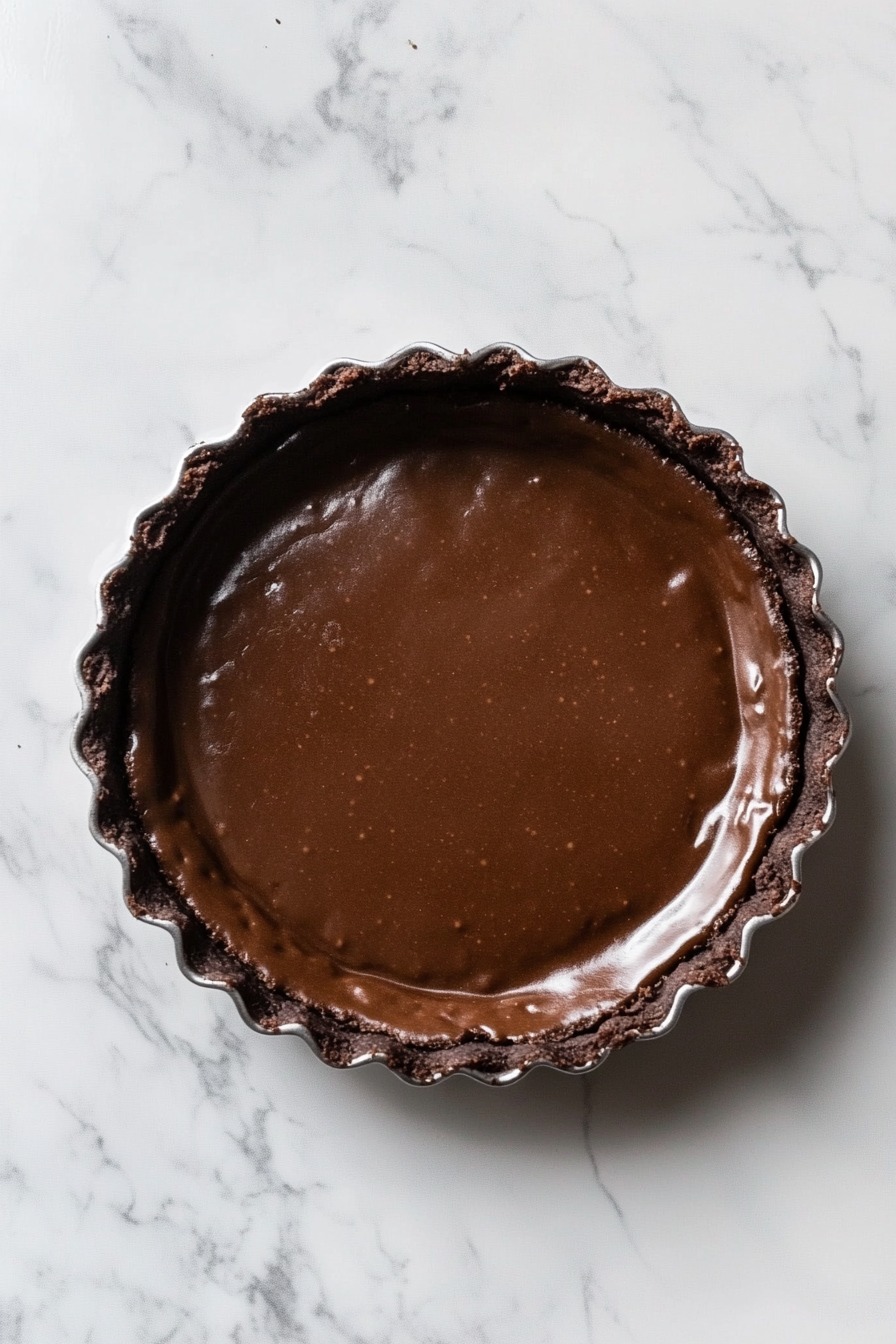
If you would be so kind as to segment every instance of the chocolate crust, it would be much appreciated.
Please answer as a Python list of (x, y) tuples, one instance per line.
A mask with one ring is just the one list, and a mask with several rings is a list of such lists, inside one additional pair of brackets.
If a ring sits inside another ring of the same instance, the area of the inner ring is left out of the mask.
[[(799, 895), (801, 854), (834, 820), (831, 769), (848, 739), (848, 720), (834, 689), (842, 651), (842, 637), (818, 606), (820, 568), (815, 557), (788, 534), (781, 497), (745, 473), (740, 446), (725, 433), (692, 425), (664, 391), (619, 388), (593, 362), (581, 358), (541, 362), (510, 346), (497, 346), (457, 356), (431, 347), (413, 347), (378, 365), (335, 363), (300, 393), (261, 396), (249, 407), (236, 434), (222, 443), (199, 446), (186, 458), (176, 489), (138, 518), (127, 557), (101, 584), (102, 621), (79, 661), (84, 707), (75, 736), (75, 750), (94, 781), (93, 834), (122, 859), (128, 908), (143, 921), (164, 925), (175, 936), (181, 968), (194, 982), (230, 991), (248, 1024), (259, 1031), (302, 1034), (328, 1064), (345, 1067), (379, 1059), (410, 1082), (427, 1084), (459, 1070), (491, 1083), (511, 1082), (539, 1062), (572, 1072), (590, 1070), (627, 1041), (667, 1031), (693, 989), (728, 983), (743, 969), (754, 928), (790, 909)], [(422, 1041), (397, 1031), (368, 1031), (362, 1021), (302, 1000), (265, 982), (257, 970), (218, 942), (160, 869), (132, 797), (126, 766), (131, 649), (144, 598), (161, 564), (207, 506), (246, 466), (282, 444), (304, 425), (390, 392), (440, 390), (493, 393), (549, 400), (640, 435), (709, 486), (750, 535), (781, 601), (782, 616), (800, 664), (802, 742), (789, 812), (773, 834), (746, 896), (715, 923), (705, 941), (615, 1010), (580, 1028), (533, 1033), (522, 1040), (495, 1041), (476, 1033)]]

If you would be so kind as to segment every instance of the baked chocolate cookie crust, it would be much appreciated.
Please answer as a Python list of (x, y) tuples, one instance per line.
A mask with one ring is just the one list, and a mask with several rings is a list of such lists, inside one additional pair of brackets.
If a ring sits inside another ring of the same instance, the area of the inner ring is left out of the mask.
[(725, 434), (692, 426), (665, 392), (620, 389), (586, 359), (540, 362), (506, 346), (461, 356), (417, 346), (380, 365), (336, 364), (298, 394), (258, 398), (231, 440), (192, 451), (173, 493), (139, 518), (128, 557), (102, 584), (103, 622), (80, 660), (85, 703), (76, 748), (95, 780), (94, 833), (123, 859), (131, 911), (173, 931), (186, 974), (231, 992), (251, 1026), (306, 1035), (326, 1061), (343, 1067), (379, 1058), (411, 1082), (430, 1082), (461, 1069), (489, 1082), (512, 1081), (538, 1062), (573, 1071), (591, 1068), (622, 1043), (667, 1029), (691, 989), (728, 982), (743, 966), (752, 929), (794, 904), (802, 852), (832, 821), (831, 770), (849, 725), (833, 690), (842, 640), (818, 607), (819, 565), (787, 532), (780, 498), (744, 473), (739, 447)]

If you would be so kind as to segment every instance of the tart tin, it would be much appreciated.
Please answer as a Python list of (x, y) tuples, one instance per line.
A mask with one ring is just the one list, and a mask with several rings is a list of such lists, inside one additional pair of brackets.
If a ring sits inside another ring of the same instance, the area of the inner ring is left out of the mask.
[[(821, 571), (818, 559), (788, 533), (783, 502), (775, 490), (745, 474), (740, 446), (726, 433), (691, 425), (671, 395), (659, 390), (619, 388), (588, 358), (538, 360), (513, 345), (496, 345), (458, 355), (429, 344), (407, 347), (380, 364), (336, 361), (299, 393), (261, 396), (249, 407), (236, 434), (220, 443), (198, 446), (187, 455), (173, 491), (138, 517), (127, 556), (99, 585), (100, 625), (77, 661), (83, 708), (74, 737), (75, 756), (94, 784), (91, 825), (95, 838), (122, 861), (127, 904), (137, 919), (167, 929), (174, 938), (180, 969), (194, 984), (229, 992), (246, 1024), (262, 1033), (301, 1035), (327, 1064), (345, 1068), (380, 1060), (409, 1083), (432, 1083), (458, 1071), (490, 1084), (509, 1084), (538, 1064), (577, 1074), (595, 1069), (611, 1051), (635, 1039), (656, 1037), (673, 1027), (687, 998), (698, 988), (724, 985), (743, 971), (754, 930), (792, 908), (799, 894), (802, 854), (833, 822), (835, 807), (830, 772), (849, 739), (849, 721), (834, 687), (843, 649), (842, 636), (818, 605)], [(131, 795), (125, 763), (130, 645), (143, 598), (162, 559), (217, 490), (257, 452), (283, 438), (283, 427), (324, 417), (332, 411), (408, 386), (423, 391), (473, 389), (493, 394), (508, 390), (559, 402), (641, 435), (711, 487), (744, 526), (778, 582), (802, 674), (803, 730), (799, 777), (787, 815), (770, 838), (748, 894), (716, 921), (703, 944), (616, 1008), (585, 1026), (504, 1041), (468, 1032), (461, 1038), (421, 1042), (396, 1031), (378, 1031), (267, 984), (257, 971), (219, 943), (160, 870)]]

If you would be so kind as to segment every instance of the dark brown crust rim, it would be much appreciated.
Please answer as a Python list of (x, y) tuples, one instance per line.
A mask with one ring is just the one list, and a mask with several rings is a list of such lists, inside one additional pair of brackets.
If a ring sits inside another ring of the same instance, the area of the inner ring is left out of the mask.
[[(329, 367), (305, 389), (295, 394), (261, 396), (249, 407), (237, 432), (225, 442), (197, 447), (187, 456), (174, 491), (138, 518), (127, 557), (101, 584), (101, 623), (79, 661), (84, 707), (75, 735), (75, 752), (94, 782), (92, 830), (123, 861), (127, 902), (135, 917), (167, 927), (175, 938), (181, 970), (196, 983), (229, 991), (249, 1025), (261, 1031), (302, 1034), (328, 1064), (345, 1067), (379, 1059), (409, 1082), (428, 1083), (460, 1070), (491, 1083), (512, 1082), (537, 1063), (575, 1072), (594, 1068), (613, 1050), (634, 1039), (657, 1035), (671, 1027), (687, 995), (697, 988), (726, 984), (744, 968), (753, 929), (791, 908), (799, 894), (801, 854), (834, 820), (831, 768), (847, 742), (850, 724), (834, 690), (843, 638), (819, 607), (820, 568), (815, 557), (788, 534), (781, 498), (769, 487), (745, 474), (740, 446), (724, 432), (692, 426), (667, 392), (619, 388), (591, 361), (581, 358), (541, 361), (504, 344), (458, 356), (431, 346), (412, 346), (377, 366), (342, 361)], [(160, 870), (132, 799), (125, 765), (130, 642), (144, 596), (163, 557), (185, 535), (200, 512), (253, 457), (274, 450), (303, 425), (339, 409), (404, 389), (424, 392), (442, 389), (543, 397), (641, 434), (711, 487), (747, 528), (778, 584), (802, 672), (803, 736), (800, 771), (789, 813), (771, 839), (748, 896), (717, 921), (704, 943), (610, 1014), (582, 1029), (538, 1033), (522, 1041), (497, 1042), (480, 1035), (424, 1043), (392, 1032), (371, 1032), (362, 1024), (280, 991), (216, 940)]]

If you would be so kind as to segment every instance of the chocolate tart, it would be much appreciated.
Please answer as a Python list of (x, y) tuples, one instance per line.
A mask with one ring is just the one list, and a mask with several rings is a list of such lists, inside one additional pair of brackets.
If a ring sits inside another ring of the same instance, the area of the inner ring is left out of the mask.
[(818, 606), (819, 564), (787, 531), (780, 497), (744, 472), (740, 447), (726, 434), (692, 426), (665, 392), (621, 389), (584, 358), (542, 362), (504, 345), (461, 356), (416, 346), (379, 365), (333, 364), (301, 393), (258, 397), (231, 439), (192, 451), (171, 494), (138, 518), (128, 556), (101, 584), (102, 622), (80, 661), (85, 704), (76, 748), (95, 781), (94, 833), (123, 859), (130, 910), (174, 933), (183, 970), (199, 983), (228, 989), (253, 1028), (302, 1034), (334, 1066), (381, 1060), (411, 1082), (430, 1082), (456, 1071), (508, 1083), (539, 1062), (570, 1071), (590, 1069), (623, 1043), (667, 1030), (691, 990), (729, 982), (745, 965), (751, 932), (795, 903), (802, 852), (833, 820), (831, 767), (847, 741), (848, 721), (833, 691), (842, 639)]

